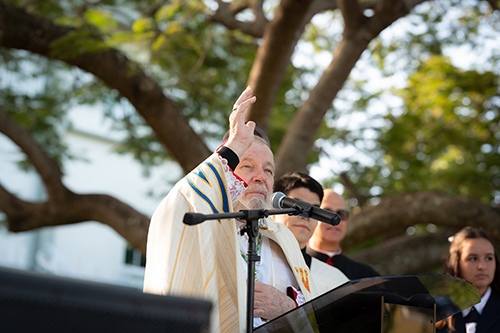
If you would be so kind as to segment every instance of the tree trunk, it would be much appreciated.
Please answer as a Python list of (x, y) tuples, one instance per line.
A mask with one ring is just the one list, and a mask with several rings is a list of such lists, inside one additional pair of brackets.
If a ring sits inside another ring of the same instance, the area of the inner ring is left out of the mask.
[(281, 84), (295, 47), (307, 23), (305, 19), (307, 17), (308, 9), (312, 1), (283, 0), (276, 9), (273, 20), (269, 23), (263, 37), (263, 43), (259, 48), (248, 81), (258, 99), (254, 105), (250, 106), (246, 113), (247, 120), (253, 120), (260, 126), (267, 130), (268, 126), (269, 113), (278, 90)]
[(402, 194), (383, 199), (378, 205), (364, 208), (357, 214), (353, 214), (348, 223), (348, 230), (345, 238), (342, 243), (345, 249), (384, 234), (387, 230), (402, 229), (419, 224), (425, 225), (430, 224), (458, 229), (471, 225), (483, 229), (496, 241), (500, 241), (500, 215), (498, 211), (474, 198), (459, 196), (450, 196), (443, 194), (431, 192), (415, 192), (417, 193)]

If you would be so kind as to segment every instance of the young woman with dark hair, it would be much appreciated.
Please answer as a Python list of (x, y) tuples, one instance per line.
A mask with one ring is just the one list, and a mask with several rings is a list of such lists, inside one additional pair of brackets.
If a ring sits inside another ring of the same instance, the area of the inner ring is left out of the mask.
[(454, 332), (463, 333), (487, 333), (500, 332), (500, 267), (498, 263), (498, 256), (492, 241), (486, 233), (481, 229), (466, 227), (453, 236), (448, 255), (444, 267), (444, 274), (462, 278), (475, 285), (481, 296), (481, 302), (472, 307), (436, 323), (436, 333)]

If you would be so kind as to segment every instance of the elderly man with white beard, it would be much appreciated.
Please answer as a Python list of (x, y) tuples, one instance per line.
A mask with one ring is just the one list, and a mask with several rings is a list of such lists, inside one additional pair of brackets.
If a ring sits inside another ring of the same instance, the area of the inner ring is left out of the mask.
[[(240, 236), (237, 228), (244, 222), (236, 220), (209, 220), (194, 226), (188, 226), (182, 223), (185, 212), (194, 212), (204, 214), (217, 214), (249, 209), (269, 208), (274, 181), (274, 158), (267, 141), (254, 135), (255, 122), (244, 123), (245, 108), (256, 101), (249, 86), (238, 99), (230, 117), (229, 137), (218, 150), (180, 181), (176, 185), (159, 205), (152, 218), (148, 235), (146, 271), (144, 285), (144, 292), (210, 299), (214, 306), (210, 320), (210, 332), (244, 332), (246, 313), (246, 265), (247, 235)], [(314, 284), (309, 279), (310, 273), (294, 236), (285, 226), (267, 218), (262, 221), (257, 243), (257, 253), (262, 259), (257, 263), (254, 300), (254, 327), (274, 318), (317, 296)]]

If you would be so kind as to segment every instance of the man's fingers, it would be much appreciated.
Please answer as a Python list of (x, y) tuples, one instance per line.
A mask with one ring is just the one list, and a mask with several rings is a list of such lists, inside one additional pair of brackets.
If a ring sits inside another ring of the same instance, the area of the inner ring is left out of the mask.
[(251, 97), (252, 93), (253, 92), (251, 87), (249, 85), (241, 94), (233, 106), (233, 111), (240, 112), (244, 112), (248, 106), (256, 101), (256, 97), (255, 96)]
[(265, 311), (262, 309), (254, 309), (254, 317), (264, 318), (265, 314), (266, 316), (266, 311)]
[(248, 86), (238, 99), (229, 118), (229, 137), (225, 145), (236, 153), (237, 156), (241, 158), (247, 149), (252, 145), (254, 136), (255, 123), (245, 124), (245, 112), (249, 105), (256, 101), (256, 96), (250, 97), (252, 93), (252, 89)]
[(264, 300), (266, 296), (268, 296), (265, 292), (266, 287), (267, 285), (259, 281), (255, 281), (255, 285), (254, 304), (254, 317), (263, 317), (265, 316), (267, 311), (266, 307), (266, 303)]
[(246, 123), (247, 128), (252, 131), (252, 133), (254, 132), (256, 125), (256, 123), (252, 121), (250, 121)]
[[(244, 124), (244, 122), (245, 112), (249, 105), (255, 102), (257, 97), (253, 96), (252, 98), (248, 99), (237, 107), (238, 108), (234, 109), (230, 116), (230, 121), (231, 125), (236, 125), (239, 123)], [(252, 122), (254, 124), (246, 124), (246, 127), (252, 130), (252, 134), (255, 128), (255, 124), (256, 123)]]
[(252, 89), (249, 85), (241, 94), (237, 100), (235, 104), (236, 105), (240, 105), (251, 96), (252, 92)]
[(238, 113), (236, 114), (244, 113), (250, 104), (253, 104), (256, 100), (256, 96), (255, 96), (246, 99), (240, 103), (239, 102), (234, 105), (233, 109), (233, 113)]
[(277, 289), (273, 287), (258, 281), (257, 280), (255, 284), (254, 305), (254, 316), (264, 318), (271, 320), (295, 307), (295, 302), (285, 294), (281, 292)]

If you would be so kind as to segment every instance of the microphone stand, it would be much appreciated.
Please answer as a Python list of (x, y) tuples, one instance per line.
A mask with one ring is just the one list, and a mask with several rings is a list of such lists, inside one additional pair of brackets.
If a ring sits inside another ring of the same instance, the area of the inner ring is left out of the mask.
[(240, 212), (213, 214), (185, 213), (183, 222), (188, 225), (196, 225), (206, 220), (216, 220), (238, 218), (247, 222), (240, 229), (240, 235), (247, 233), (248, 237), (247, 260), (247, 306), (246, 321), (247, 333), (253, 333), (254, 294), (255, 286), (255, 263), (260, 261), (260, 257), (257, 253), (256, 248), (256, 242), (259, 232), (258, 220), (272, 215), (284, 214), (293, 215), (298, 215), (304, 212), (299, 206), (293, 208), (268, 210), (264, 209), (240, 210)]

